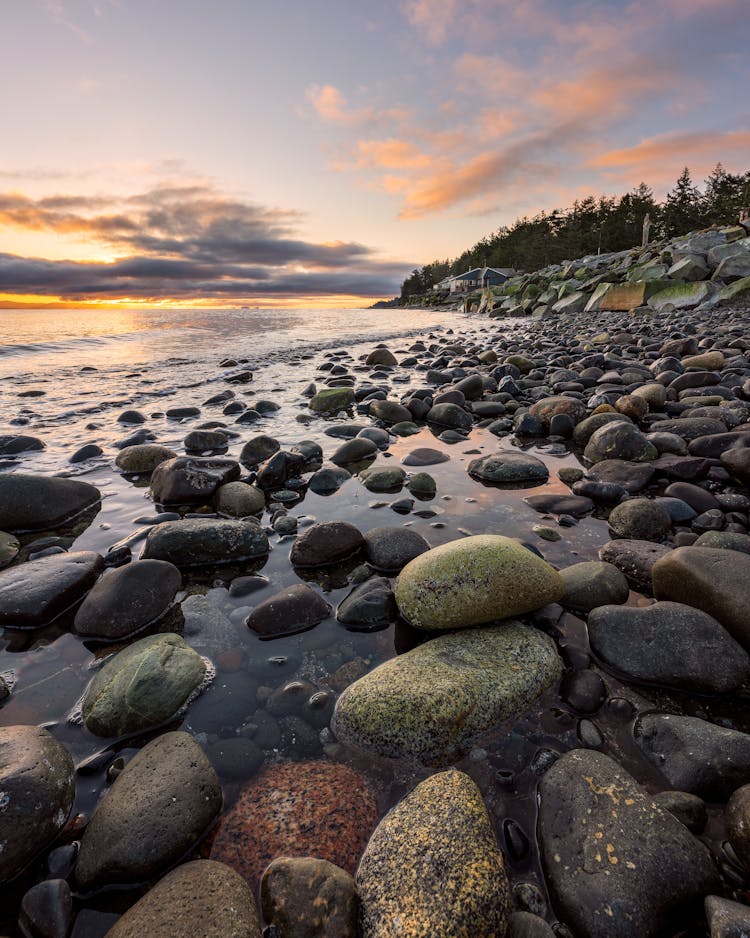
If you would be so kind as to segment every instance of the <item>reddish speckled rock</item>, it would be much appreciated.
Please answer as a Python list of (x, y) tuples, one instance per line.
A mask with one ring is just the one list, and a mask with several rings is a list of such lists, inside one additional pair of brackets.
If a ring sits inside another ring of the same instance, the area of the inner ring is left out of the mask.
[(243, 789), (236, 802), (223, 817), (211, 851), (211, 858), (226, 863), (242, 875), (254, 889), (271, 860), (281, 856), (294, 857), (314, 856), (335, 864), (352, 874), (379, 817), (375, 796), (367, 780), (346, 765), (322, 761), (284, 763), (268, 766)]

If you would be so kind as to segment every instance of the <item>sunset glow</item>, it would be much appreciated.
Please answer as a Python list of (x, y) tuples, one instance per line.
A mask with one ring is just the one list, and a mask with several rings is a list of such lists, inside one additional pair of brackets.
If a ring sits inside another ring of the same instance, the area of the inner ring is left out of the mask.
[(750, 161), (750, 117), (744, 96), (750, 69), (745, 51), (750, 39), (746, 0), (666, 0), (660, 3), (568, 0), (404, 0), (375, 9), (357, 4), (226, 4), (220, 12), (194, 0), (147, 5), (111, 0), (12, 0), (3, 7), (6, 73), (25, 76), (0, 105), (5, 133), (0, 165), (0, 305), (359, 306), (394, 294), (414, 266), (455, 255), (485, 235), (539, 209), (564, 208), (583, 194), (620, 194), (644, 180), (661, 199), (686, 164), (699, 181), (721, 160), (729, 171), (744, 171)]

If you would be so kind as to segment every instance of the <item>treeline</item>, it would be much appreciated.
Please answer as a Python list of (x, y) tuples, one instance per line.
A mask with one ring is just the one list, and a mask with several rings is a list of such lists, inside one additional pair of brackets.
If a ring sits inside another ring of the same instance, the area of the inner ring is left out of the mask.
[(414, 270), (402, 285), (401, 298), (424, 293), (446, 276), (459, 274), (469, 269), (485, 266), (529, 271), (589, 254), (626, 250), (641, 243), (644, 215), (649, 214), (651, 225), (651, 240), (673, 237), (714, 224), (726, 224), (736, 220), (742, 207), (750, 207), (750, 171), (738, 175), (727, 173), (720, 162), (707, 179), (702, 191), (693, 183), (689, 170), (685, 168), (663, 202), (655, 202), (652, 189), (644, 183), (621, 197), (591, 196), (578, 200), (568, 209), (540, 213), (532, 218), (524, 217), (484, 238), (453, 260), (436, 261)]

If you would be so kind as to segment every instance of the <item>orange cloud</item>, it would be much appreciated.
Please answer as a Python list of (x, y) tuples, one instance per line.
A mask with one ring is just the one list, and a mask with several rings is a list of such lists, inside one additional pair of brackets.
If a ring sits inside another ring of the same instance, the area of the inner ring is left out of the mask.
[(458, 0), (409, 0), (406, 4), (406, 12), (410, 21), (420, 35), (433, 45), (439, 45), (446, 39), (451, 25), (459, 9)]
[(727, 154), (747, 155), (750, 151), (750, 130), (739, 130), (720, 133), (700, 132), (661, 135), (645, 139), (635, 146), (606, 152), (588, 160), (587, 166), (606, 170), (650, 166), (676, 161), (681, 166), (695, 158), (725, 159)]
[(430, 162), (430, 158), (419, 150), (415, 145), (407, 141), (394, 138), (383, 140), (361, 140), (357, 142), (357, 162), (360, 167), (373, 167), (387, 169), (415, 169), (427, 166)]
[(341, 91), (333, 85), (319, 85), (315, 84), (308, 87), (306, 91), (306, 96), (320, 117), (324, 120), (336, 123), (350, 123), (353, 119), (353, 115), (348, 109), (347, 100)]

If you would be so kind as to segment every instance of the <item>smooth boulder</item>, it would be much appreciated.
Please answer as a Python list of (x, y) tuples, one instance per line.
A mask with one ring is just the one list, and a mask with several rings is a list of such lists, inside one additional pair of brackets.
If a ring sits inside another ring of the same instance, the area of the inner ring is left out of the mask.
[(167, 522), (154, 526), (147, 535), (142, 557), (167, 561), (178, 567), (207, 566), (241, 562), (265, 557), (269, 551), (268, 537), (259, 524), (251, 521), (229, 519), (193, 518)]
[(480, 792), (475, 783), (464, 773), (452, 769), (432, 776), (421, 783), (383, 818), (368, 842), (355, 876), (361, 903), (361, 928), (363, 938), (423, 938), (427, 936), (493, 938), (505, 934), (510, 904), (509, 888), (502, 855), (496, 844), (493, 828)]
[(417, 760), (430, 765), (445, 765), (461, 755), (475, 738), (505, 720), (524, 712), (561, 675), (561, 663), (551, 639), (532, 627), (513, 621), (492, 627), (478, 628), (438, 637), (378, 666), (346, 688), (337, 701), (331, 725), (337, 738), (359, 749), (390, 757)]
[(99, 505), (102, 496), (95, 486), (79, 480), (17, 473), (0, 474), (0, 529), (11, 532), (37, 531), (60, 527), (73, 521), (81, 515)]
[(564, 590), (561, 577), (551, 566), (516, 540), (499, 535), (476, 535), (457, 540), (425, 552), (413, 560), (401, 571), (396, 584), (396, 599), (401, 614), (415, 627), (432, 631), (467, 627), (507, 618), (537, 609), (560, 599)]
[(311, 857), (280, 857), (272, 862), (264, 872), (260, 888), (261, 907), (264, 920), (274, 927), (280, 938), (324, 938), (329, 935), (338, 938), (357, 938), (357, 924), (359, 904), (355, 881), (350, 874), (328, 861)]

